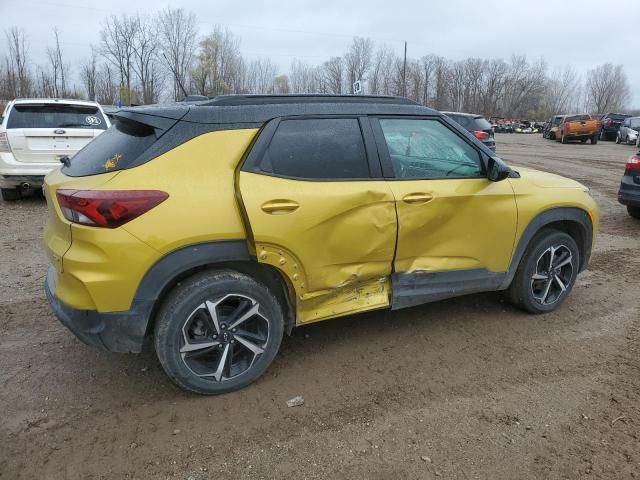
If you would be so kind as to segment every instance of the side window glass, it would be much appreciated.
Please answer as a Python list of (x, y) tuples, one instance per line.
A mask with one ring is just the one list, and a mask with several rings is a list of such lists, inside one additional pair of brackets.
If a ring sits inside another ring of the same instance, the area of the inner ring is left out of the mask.
[(276, 175), (307, 179), (361, 179), (370, 177), (365, 147), (358, 120), (353, 118), (339, 119), (299, 119), (281, 121), (261, 163), (261, 170)]
[(484, 176), (479, 152), (443, 124), (436, 120), (390, 119), (380, 119), (380, 123), (388, 148), (396, 178), (417, 178), (426, 179), (456, 177), (475, 177)]

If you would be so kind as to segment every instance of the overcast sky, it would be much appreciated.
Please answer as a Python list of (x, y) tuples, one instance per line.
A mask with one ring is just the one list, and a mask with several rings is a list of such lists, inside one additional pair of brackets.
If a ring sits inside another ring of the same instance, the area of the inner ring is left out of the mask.
[(640, 109), (640, 52), (637, 33), (640, 5), (639, 0), (618, 0), (611, 2), (596, 0), (569, 1), (561, 0), (489, 0), (404, 1), (398, 0), (337, 1), (333, 0), (260, 2), (247, 0), (175, 0), (171, 2), (144, 0), (79, 1), (75, 0), (0, 0), (0, 29), (17, 25), (25, 29), (34, 61), (43, 61), (53, 26), (59, 26), (66, 61), (72, 65), (88, 56), (91, 44), (97, 44), (104, 16), (123, 13), (148, 13), (170, 6), (186, 8), (198, 14), (200, 33), (207, 33), (216, 24), (228, 27), (241, 38), (242, 53), (248, 58), (269, 56), (285, 73), (294, 57), (315, 65), (330, 57), (343, 54), (353, 36), (370, 37), (377, 44), (385, 43), (401, 55), (405, 39), (408, 43), (408, 56), (417, 58), (429, 52), (455, 60), (471, 56), (508, 59), (511, 54), (525, 54), (532, 61), (544, 56), (551, 69), (569, 64), (583, 76), (589, 68), (607, 62), (624, 65), (632, 91), (632, 106)]

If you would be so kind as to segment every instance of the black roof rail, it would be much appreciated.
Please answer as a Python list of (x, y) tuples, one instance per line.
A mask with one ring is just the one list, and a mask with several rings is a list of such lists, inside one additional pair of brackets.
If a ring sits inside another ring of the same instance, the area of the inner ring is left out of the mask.
[(210, 100), (199, 103), (202, 106), (229, 106), (252, 105), (296, 104), (323, 103), (358, 103), (408, 105), (418, 105), (417, 103), (405, 97), (364, 95), (337, 95), (315, 94), (293, 94), (283, 95), (271, 94), (267, 95), (255, 94), (248, 95), (223, 95), (217, 96)]

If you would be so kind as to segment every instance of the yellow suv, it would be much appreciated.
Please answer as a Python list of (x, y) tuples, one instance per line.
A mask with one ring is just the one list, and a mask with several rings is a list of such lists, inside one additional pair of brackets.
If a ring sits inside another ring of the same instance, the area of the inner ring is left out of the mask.
[(224, 393), (248, 385), (266, 370), (277, 352), (284, 332), (308, 323), (376, 309), (397, 309), (475, 292), (506, 290), (513, 303), (532, 313), (555, 310), (572, 290), (577, 274), (587, 266), (594, 243), (599, 212), (586, 187), (572, 180), (526, 168), (511, 169), (472, 135), (440, 113), (402, 98), (354, 96), (224, 96), (197, 103), (122, 109), (114, 114), (115, 125), (79, 152), (71, 161), (47, 176), (45, 190), (50, 213), (45, 233), (50, 266), (45, 283), (48, 300), (57, 317), (84, 342), (116, 352), (140, 352), (145, 336), (153, 333), (157, 355), (168, 376), (182, 388), (204, 394)]

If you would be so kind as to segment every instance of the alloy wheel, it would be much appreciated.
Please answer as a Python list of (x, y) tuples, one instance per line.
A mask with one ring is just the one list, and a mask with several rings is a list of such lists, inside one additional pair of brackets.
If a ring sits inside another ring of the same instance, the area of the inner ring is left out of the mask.
[(254, 299), (240, 294), (229, 294), (216, 301), (206, 300), (195, 309), (183, 323), (180, 350), (182, 361), (193, 374), (204, 379), (217, 382), (223, 382), (235, 378), (249, 370), (256, 361), (265, 351), (269, 338), (270, 322), (260, 311), (260, 304)]
[(566, 245), (548, 247), (538, 258), (536, 265), (536, 269), (531, 279), (531, 291), (535, 300), (542, 305), (551, 305), (558, 301), (564, 295), (571, 284), (574, 275), (573, 258), (571, 251)]

